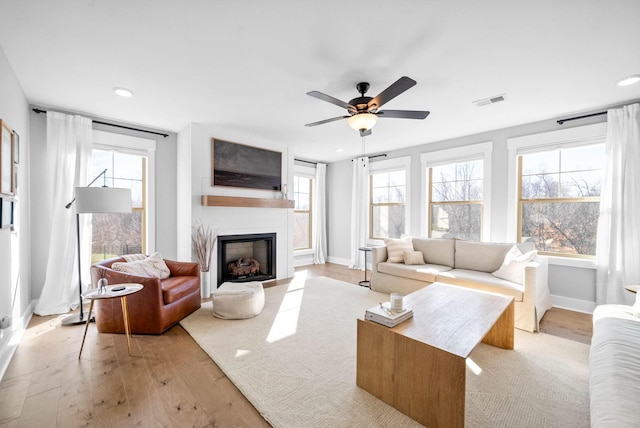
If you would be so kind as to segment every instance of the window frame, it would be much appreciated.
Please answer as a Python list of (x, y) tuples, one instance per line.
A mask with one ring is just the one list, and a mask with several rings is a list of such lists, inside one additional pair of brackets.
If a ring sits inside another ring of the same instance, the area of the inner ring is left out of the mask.
[[(308, 214), (309, 218), (309, 228), (308, 232), (309, 246), (307, 247), (295, 247), (295, 242), (293, 242), (293, 252), (301, 252), (313, 250), (314, 246), (313, 232), (314, 210), (314, 198), (315, 176), (308, 173), (302, 173), (298, 171), (294, 171), (293, 177), (301, 177), (309, 179), (309, 210), (301, 210), (294, 208), (294, 219), (296, 213), (304, 213)], [(295, 185), (293, 190), (294, 196), (295, 201)]]
[[(599, 123), (512, 138), (507, 139), (508, 157), (508, 183), (507, 234), (510, 241), (517, 242), (521, 227), (520, 212), (520, 195), (522, 183), (518, 165), (519, 157), (523, 155), (548, 151), (556, 149), (564, 149), (606, 143), (607, 122)], [(595, 258), (591, 256), (556, 253), (543, 253), (550, 258), (550, 263), (563, 266), (595, 268)]]
[[(410, 183), (410, 173), (411, 157), (407, 156), (396, 158), (383, 160), (374, 162), (370, 161), (369, 165), (368, 190), (369, 195), (368, 198), (369, 205), (368, 212), (368, 226), (367, 241), (380, 241), (387, 238), (373, 236), (373, 212), (374, 206), (404, 206), (405, 216), (405, 229), (402, 235), (408, 234), (410, 230), (410, 192), (411, 188)], [(395, 172), (397, 171), (404, 171), (405, 175), (405, 201), (402, 203), (387, 203), (373, 204), (373, 190), (372, 183), (374, 174)]]
[(93, 130), (93, 149), (116, 151), (146, 157), (146, 189), (143, 189), (143, 201), (146, 205), (142, 221), (142, 242), (143, 250), (148, 254), (155, 252), (155, 238), (156, 234), (155, 215), (155, 159), (156, 141), (148, 139), (104, 131), (98, 130)]
[[(420, 154), (421, 170), (422, 195), (421, 206), (421, 222), (420, 231), (421, 235), (431, 237), (432, 173), (433, 167), (478, 160), (483, 160), (483, 201), (457, 201), (445, 203), (449, 205), (454, 204), (472, 205), (481, 204), (481, 242), (491, 237), (490, 221), (485, 221), (491, 218), (491, 155), (494, 146), (492, 141), (455, 148), (424, 153)], [(441, 201), (435, 204), (442, 204)]]

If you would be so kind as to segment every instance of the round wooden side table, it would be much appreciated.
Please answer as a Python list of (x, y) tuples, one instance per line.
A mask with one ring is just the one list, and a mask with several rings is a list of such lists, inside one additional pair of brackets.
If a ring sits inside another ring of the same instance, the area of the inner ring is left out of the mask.
[[(136, 283), (124, 283), (120, 284), (116, 284), (107, 287), (105, 291), (101, 293), (97, 288), (82, 294), (82, 297), (90, 300), (90, 306), (87, 320), (91, 318), (92, 311), (95, 300), (102, 299), (120, 298), (122, 307), (125, 332), (127, 338), (128, 354), (131, 355), (129, 318), (127, 296), (138, 292), (143, 289), (143, 285)], [(88, 321), (86, 324), (80, 351), (78, 359), (80, 359), (82, 352), (89, 324), (91, 324)]]

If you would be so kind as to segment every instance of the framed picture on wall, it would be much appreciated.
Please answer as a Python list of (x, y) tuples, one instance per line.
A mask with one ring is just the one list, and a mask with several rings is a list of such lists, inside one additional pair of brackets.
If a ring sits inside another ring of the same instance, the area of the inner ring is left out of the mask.
[(213, 138), (212, 143), (212, 185), (272, 190), (280, 190), (282, 169), (282, 153), (250, 146), (235, 143)]
[(15, 165), (19, 164), (19, 136), (14, 130), (13, 135), (13, 145), (12, 149), (13, 153), (13, 161)]
[(4, 121), (0, 120), (0, 193), (7, 194), (13, 194), (13, 164), (14, 166), (13, 157), (13, 133), (11, 129)]
[(13, 228), (14, 222), (13, 213), (14, 215), (14, 201), (10, 199), (6, 198), (0, 198), (0, 228)]

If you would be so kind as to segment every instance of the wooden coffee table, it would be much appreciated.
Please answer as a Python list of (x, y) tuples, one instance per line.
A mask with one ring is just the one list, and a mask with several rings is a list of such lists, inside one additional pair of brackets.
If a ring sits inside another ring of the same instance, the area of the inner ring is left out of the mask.
[(357, 348), (357, 369), (356, 382), (358, 386), (424, 425), (438, 427), (463, 427), (465, 414), (466, 359), (477, 344), (483, 342), (505, 349), (514, 349), (514, 302), (512, 297), (439, 283), (434, 283), (404, 297), (404, 304), (415, 312), (412, 318), (393, 328), (388, 328), (374, 322), (358, 319)]

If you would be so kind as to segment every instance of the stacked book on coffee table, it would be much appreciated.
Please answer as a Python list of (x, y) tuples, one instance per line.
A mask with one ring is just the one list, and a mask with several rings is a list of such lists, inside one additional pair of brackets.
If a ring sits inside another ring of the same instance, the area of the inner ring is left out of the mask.
[(390, 327), (394, 327), (413, 316), (413, 311), (406, 307), (401, 310), (391, 310), (389, 302), (384, 302), (379, 305), (366, 310), (365, 315), (365, 319)]

